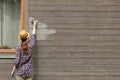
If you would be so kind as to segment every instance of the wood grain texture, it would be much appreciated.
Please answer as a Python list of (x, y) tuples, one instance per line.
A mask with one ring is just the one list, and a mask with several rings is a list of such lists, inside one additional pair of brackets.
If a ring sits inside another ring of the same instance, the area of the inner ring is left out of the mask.
[[(87, 0), (75, 0), (77, 1), (71, 0), (50, 0), (52, 1), (46, 0), (36, 0), (36, 2), (32, 0), (29, 3), (31, 7), (29, 9), (29, 15), (37, 19), (42, 23), (46, 24), (47, 28), (42, 27), (40, 26), (37, 27), (37, 38), (36, 44), (34, 49), (35, 57), (35, 64), (36, 72), (35, 74), (36, 78), (34, 79), (40, 79), (39, 76), (43, 77), (45, 77), (41, 79), (47, 80), (48, 79), (63, 80), (67, 78), (69, 80), (74, 80), (72, 79), (79, 80), (98, 80), (102, 79), (104, 80), (108, 79), (112, 79), (113, 76), (119, 76), (119, 69), (120, 65), (119, 60), (120, 55), (119, 54), (120, 50), (119, 52), (120, 43), (119, 45), (120, 25), (119, 4), (120, 0), (91, 0), (93, 1)], [(51, 35), (45, 36), (47, 35), (46, 30), (47, 29), (56, 29), (56, 33)], [(43, 37), (47, 38), (45, 39), (47, 40), (39, 40)], [(32, 27), (29, 27), (29, 31), (32, 31)], [(55, 78), (58, 76), (60, 78)], [(80, 76), (79, 78), (76, 76)], [(115, 78), (116, 80), (119, 78)], [(41, 32), (44, 31), (46, 32)]]

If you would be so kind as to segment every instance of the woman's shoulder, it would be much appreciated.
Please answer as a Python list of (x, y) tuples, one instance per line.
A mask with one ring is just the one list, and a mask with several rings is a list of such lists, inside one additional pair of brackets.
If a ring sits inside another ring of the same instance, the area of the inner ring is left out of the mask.
[(35, 34), (30, 34), (30, 36), (28, 40), (28, 44), (31, 40), (34, 40), (36, 36)]
[(30, 37), (35, 37), (37, 35), (35, 34), (30, 34)]

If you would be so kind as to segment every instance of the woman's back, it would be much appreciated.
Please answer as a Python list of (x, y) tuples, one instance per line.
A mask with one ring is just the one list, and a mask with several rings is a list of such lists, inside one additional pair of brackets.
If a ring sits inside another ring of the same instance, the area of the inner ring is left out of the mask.
[(21, 44), (19, 44), (16, 48), (16, 57), (15, 64), (18, 68), (16, 70), (16, 75), (23, 76), (21, 77), (29, 76), (33, 74), (33, 55), (32, 50), (35, 43), (35, 35), (31, 35), (30, 39), (27, 41), (28, 49), (28, 53), (25, 53), (22, 48)]
[(11, 76), (14, 77), (14, 74), (15, 72), (16, 80), (32, 80), (33, 78), (33, 72), (34, 74), (33, 69), (33, 52), (32, 52), (34, 44), (35, 44), (35, 38), (36, 26), (38, 21), (36, 20), (35, 20), (33, 25), (33, 29), (32, 34), (30, 37), (29, 33), (24, 30), (21, 31), (19, 35), (20, 40), (21, 38), (21, 42), (16, 48), (16, 53), (14, 63), (13, 69), (11, 73)]

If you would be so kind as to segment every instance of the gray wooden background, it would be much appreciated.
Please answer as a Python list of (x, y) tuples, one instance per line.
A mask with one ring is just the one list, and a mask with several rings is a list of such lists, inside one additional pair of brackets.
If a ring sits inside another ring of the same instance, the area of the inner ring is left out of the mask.
[[(120, 78), (120, 0), (29, 0), (28, 5), (28, 17), (32, 17), (39, 20), (38, 26), (37, 29), (37, 37), (36, 44), (34, 48), (34, 55), (35, 73), (34, 80), (119, 80)], [(0, 79), (5, 80), (9, 80), (9, 74), (12, 68), (13, 59), (0, 59)], [(29, 26), (29, 30), (31, 33), (31, 26)]]

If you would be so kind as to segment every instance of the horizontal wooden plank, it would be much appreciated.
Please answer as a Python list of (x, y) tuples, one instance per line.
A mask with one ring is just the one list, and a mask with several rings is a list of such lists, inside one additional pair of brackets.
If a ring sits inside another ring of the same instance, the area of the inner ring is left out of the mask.
[[(120, 57), (120, 56), (119, 52), (115, 52), (111, 53), (103, 52), (99, 53), (97, 52), (93, 53), (95, 52), (87, 52), (89, 53), (81, 52), (75, 53), (71, 52), (67, 53), (61, 52), (62, 53), (55, 52), (51, 52), (53, 53), (49, 52), (49, 53), (39, 53), (39, 56), (38, 53), (35, 53), (34, 52), (35, 58), (39, 59), (37, 58), (42, 59), (119, 59)], [(35, 55), (37, 54), (37, 56)]]
[(120, 72), (116, 72), (112, 71), (111, 72), (107, 71), (109, 72), (104, 71), (106, 72), (102, 71), (94, 72), (89, 71), (91, 72), (85, 71), (87, 72), (38, 72), (39, 75), (49, 75), (62, 76), (72, 76), (70, 75), (79, 76), (77, 75), (82, 76), (119, 76), (120, 74)]
[(9, 68), (9, 70), (3, 70), (5, 69), (0, 70), (1, 77), (2, 76), (7, 76), (7, 79), (9, 77), (10, 79), (11, 75), (10, 76), (12, 69), (13, 68)]
[[(76, 24), (72, 23), (58, 23), (60, 24), (56, 23), (47, 23), (39, 22), (37, 28), (37, 29), (41, 28), (39, 29), (58, 29), (56, 30), (60, 29), (64, 30), (62, 29), (67, 30), (65, 29), (69, 30), (73, 29), (71, 30), (120, 30), (120, 26), (119, 28), (120, 24), (117, 24), (113, 23), (115, 24), (110, 23), (108, 24), (94, 23), (95, 24), (89, 23), (79, 23), (81, 24), (77, 23)], [(33, 28), (32, 24), (31, 26), (30, 24), (29, 29)]]
[(4, 70), (9, 70), (11, 67), (11, 70), (14, 65), (13, 63), (0, 63), (1, 65), (0, 66), (2, 70), (6, 69)]
[(87, 47), (37, 47), (39, 48), (35, 49), (35, 52), (47, 52), (45, 53), (50, 52), (120, 52), (120, 51), (119, 47), (89, 47), (85, 46)]
[(120, 45), (117, 43), (120, 41), (106, 41), (92, 40), (80, 40), (82, 41), (78, 40), (66, 41), (41, 41), (37, 40), (36, 42), (36, 44), (37, 42), (36, 47), (38, 46), (39, 47), (74, 47), (72, 46), (78, 47), (76, 46), (81, 47), (87, 47), (85, 46), (92, 47), (120, 47)]
[[(70, 73), (75, 72), (84, 72), (84, 71), (88, 72), (86, 71), (91, 72), (89, 71), (93, 72), (97, 71), (95, 72), (100, 71), (107, 71), (105, 72), (113, 71), (117, 71), (115, 72), (119, 71), (119, 68), (120, 66), (114, 66), (112, 64), (111, 67), (106, 67), (111, 65), (105, 65), (106, 66), (100, 65), (98, 65), (98, 68), (96, 65), (94, 66), (89, 65), (79, 66), (81, 68), (68, 68), (70, 67), (66, 68), (62, 67), (64, 68), (57, 68), (59, 67), (56, 68), (52, 66), (48, 66), (50, 67), (48, 68), (45, 67), (44, 69), (45, 64), (44, 66), (40, 67), (38, 67), (40, 68), (34, 71), (37, 71), (38, 70), (42, 72), (72, 72)], [(88, 66), (90, 67), (85, 67)], [(35, 68), (36, 68), (36, 67), (35, 66)]]
[(94, 5), (72, 5), (74, 6), (70, 5), (61, 5), (63, 6), (59, 5), (42, 5), (42, 6), (38, 4), (33, 5), (32, 3), (30, 6), (29, 4), (29, 10), (36, 11), (120, 11), (120, 6), (108, 6), (104, 5), (106, 6)]
[(90, 17), (101, 18), (112, 18), (110, 17), (115, 18), (119, 18), (120, 17), (119, 13), (120, 15), (120, 12), (48, 12), (34, 11), (35, 12), (30, 11), (29, 14), (31, 16), (37, 16), (41, 18), (47, 18), (58, 17), (62, 18), (60, 17), (71, 18), (78, 18), (85, 17), (92, 18)]
[[(66, 79), (73, 80), (102, 80), (100, 79), (105, 80), (111, 80), (116, 79), (114, 80), (119, 80), (120, 77), (118, 76), (83, 76), (77, 75), (79, 76), (74, 76), (70, 75), (72, 76), (68, 76), (60, 75), (62, 76), (58, 75), (54, 76), (55, 75), (51, 76), (53, 75), (38, 75), (40, 74), (34, 76), (34, 78), (36, 80), (51, 80), (49, 79), (54, 80), (62, 80)], [(10, 78), (7, 76), (0, 76), (1, 79), (5, 80), (9, 80)], [(39, 77), (38, 78), (38, 76), (39, 76)]]
[(117, 71), (115, 72), (120, 71), (119, 69), (120, 65), (116, 65), (106, 64), (102, 65), (90, 64), (86, 64), (88, 63), (84, 64), (82, 64), (78, 63), (80, 64), (71, 63), (71, 66), (69, 62), (69, 64), (65, 63), (67, 64), (62, 63), (64, 64), (59, 63), (59, 64), (54, 63), (53, 65), (53, 63), (49, 64), (49, 63), (46, 64), (42, 63), (38, 63), (40, 64), (34, 67), (37, 68), (38, 71), (44, 72), (48, 71), (49, 72), (65, 72), (63, 71), (68, 72), (75, 72), (90, 71), (107, 71), (105, 72), (110, 71)]
[[(77, 30), (68, 30), (70, 29), (66, 30), (62, 29), (64, 30), (56, 30), (56, 33), (54, 34), (58, 35), (63, 34), (68, 35), (66, 34), (71, 35), (99, 35), (97, 36), (102, 35), (109, 35), (107, 36), (112, 35), (117, 35), (115, 36), (120, 35), (120, 30), (119, 29), (117, 30), (79, 30), (81, 29)], [(48, 34), (48, 30), (50, 32), (51, 29), (38, 29), (37, 28), (36, 33), (40, 35), (40, 34), (43, 35)], [(30, 32), (32, 32), (32, 29), (29, 29)], [(52, 31), (51, 30), (51, 32), (52, 32)]]
[(32, 16), (33, 17), (40, 21), (42, 21), (42, 22), (47, 24), (51, 23), (60, 24), (64, 24), (62, 23), (66, 24), (70, 24), (68, 23), (73, 24), (120, 24), (120, 18), (56, 18), (58, 17), (54, 18), (48, 18), (44, 19), (46, 18), (42, 19), (40, 17)]
[(28, 3), (33, 4), (46, 5), (82, 5), (80, 4), (87, 5), (119, 5), (120, 1), (118, 0), (103, 0), (105, 1), (101, 0), (91, 0), (93, 1), (87, 0), (75, 0), (77, 1), (69, 0), (56, 0), (58, 1), (54, 0), (49, 0), (51, 1), (47, 0), (32, 0)]
[(5, 80), (11, 80), (12, 79), (10, 75), (2, 75), (1, 74), (0, 79)]
[(36, 36), (36, 40), (56, 40), (60, 41), (65, 40), (63, 41), (68, 40), (66, 41), (71, 40), (73, 41), (74, 40), (105, 40), (103, 41), (108, 40), (106, 41), (110, 40), (113, 41), (111, 40), (115, 41), (119, 41), (120, 39), (118, 36), (120, 35), (88, 35), (90, 34), (86, 35), (69, 35), (63, 34), (65, 35), (48, 35), (50, 36), (46, 35), (38, 35)]
[(11, 65), (14, 61), (14, 59), (0, 59), (0, 64), (4, 63), (8, 64), (6, 63), (11, 63)]
[[(54, 80), (62, 80), (66, 79), (71, 80), (102, 80), (100, 79), (105, 80), (111, 80), (116, 79), (114, 80), (119, 80), (120, 77), (118, 76), (83, 76), (77, 75), (79, 76), (71, 76), (73, 75), (69, 76), (65, 76), (63, 75), (59, 76), (55, 75), (57, 76), (52, 75), (54, 76), (51, 76), (47, 75), (49, 76), (45, 75), (40, 76), (42, 75), (37, 75), (39, 76), (38, 78), (35, 74), (35, 78), (34, 76), (35, 80), (51, 80), (49, 79)], [(40, 77), (40, 78), (39, 79), (39, 77)]]
[[(106, 66), (106, 67), (110, 67), (111, 66), (107, 66), (108, 65), (112, 65), (113, 67), (113, 65), (118, 66), (120, 65), (120, 61), (119, 63), (120, 59), (98, 59), (100, 58), (96, 59), (66, 59), (68, 58), (64, 59), (55, 59), (57, 58), (49, 59), (38, 59), (34, 58), (35, 62), (33, 63), (39, 63), (45, 65), (49, 65), (45, 67), (52, 66), (53, 66), (57, 68), (58, 67), (59, 68), (63, 67), (64, 68), (80, 68), (80, 66), (83, 67), (81, 66), (89, 65), (93, 66), (102, 65), (102, 66), (106, 65)], [(89, 69), (89, 66), (85, 66), (88, 67)], [(38, 65), (40, 64), (35, 64)], [(42, 65), (41, 66), (42, 68)], [(69, 65), (71, 66), (68, 66)]]
[(8, 53), (0, 53), (0, 59), (14, 59), (15, 57), (15, 53), (10, 53), (12, 54)]

